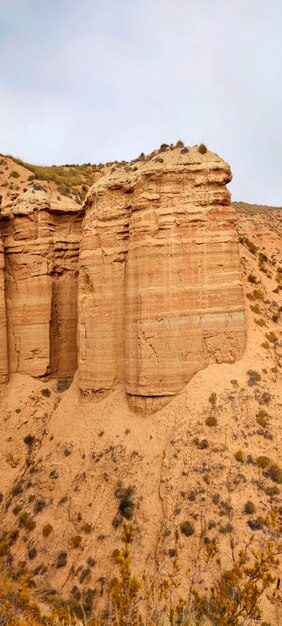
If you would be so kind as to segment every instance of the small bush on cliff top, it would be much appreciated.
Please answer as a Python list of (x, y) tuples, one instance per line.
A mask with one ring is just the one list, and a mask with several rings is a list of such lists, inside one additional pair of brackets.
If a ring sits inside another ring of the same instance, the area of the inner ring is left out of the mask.
[(198, 148), (198, 150), (201, 154), (205, 154), (207, 152), (207, 148), (204, 144), (200, 144)]

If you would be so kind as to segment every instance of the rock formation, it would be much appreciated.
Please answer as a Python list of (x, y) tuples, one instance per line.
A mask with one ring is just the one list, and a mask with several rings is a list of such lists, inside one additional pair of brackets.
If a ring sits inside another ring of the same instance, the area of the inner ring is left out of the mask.
[(156, 410), (182, 389), (196, 372), (212, 362), (232, 362), (242, 355), (245, 343), (245, 318), (234, 211), (230, 205), (230, 195), (225, 185), (232, 179), (229, 166), (209, 150), (202, 155), (198, 148), (168, 147), (127, 166), (119, 165), (97, 181), (87, 195), (83, 208), (68, 199), (63, 207), (36, 185), (13, 200), (1, 213), (0, 230), (5, 252), (5, 297), (3, 273), (3, 248), (0, 243), (0, 317), (1, 323), (0, 382), (5, 382), (8, 372), (22, 372), (37, 377), (71, 378), (78, 366), (79, 386), (84, 397), (109, 393), (118, 384), (123, 384), (132, 408), (149, 411)]
[(2, 242), (0, 237), (0, 384), (6, 382), (8, 378), (8, 370), (7, 347), (7, 336), (6, 313), (4, 282), (4, 250)]
[(5, 292), (8, 335), (8, 350), (9, 372), (27, 373), (36, 377), (51, 375), (60, 378), (68, 378), (73, 376), (77, 366), (76, 332), (77, 318), (76, 270), (81, 227), (81, 212), (67, 205), (64, 212), (50, 203), (50, 199), (43, 191), (36, 190), (25, 193), (14, 201), (2, 215), (0, 226), (5, 249)]
[(85, 204), (86, 214), (83, 227), (79, 268), (79, 386), (84, 393), (104, 393), (112, 390), (117, 383), (123, 383), (129, 399), (134, 408), (154, 410), (180, 391), (197, 371), (207, 366), (209, 362), (232, 362), (242, 355), (245, 344), (245, 329), (244, 306), (235, 223), (235, 212), (230, 206), (230, 195), (225, 186), (231, 179), (230, 167), (217, 156), (209, 152), (202, 154), (196, 149), (177, 148), (167, 150), (137, 167), (117, 169), (96, 182), (87, 196)]

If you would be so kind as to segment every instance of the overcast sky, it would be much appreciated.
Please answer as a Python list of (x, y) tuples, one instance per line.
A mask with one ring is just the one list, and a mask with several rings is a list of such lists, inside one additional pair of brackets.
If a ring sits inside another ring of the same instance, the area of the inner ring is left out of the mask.
[(99, 162), (136, 158), (141, 151), (149, 152), (163, 142), (172, 143), (182, 138), (188, 146), (202, 142), (230, 163), (234, 178), (230, 186), (234, 199), (282, 206), (282, 0), (0, 0), (0, 152), (12, 154), (33, 163), (48, 164)]

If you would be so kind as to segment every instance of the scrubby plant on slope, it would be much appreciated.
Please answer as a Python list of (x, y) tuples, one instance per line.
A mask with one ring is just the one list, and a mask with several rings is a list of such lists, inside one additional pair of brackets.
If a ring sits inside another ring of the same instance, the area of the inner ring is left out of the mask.
[(223, 569), (216, 544), (208, 543), (206, 547), (206, 557), (207, 567), (212, 566), (214, 582), (207, 592), (203, 593), (192, 580), (186, 598), (180, 597), (177, 579), (181, 554), (179, 547), (180, 532), (176, 529), (174, 548), (171, 552), (173, 571), (173, 575), (162, 577), (161, 566), (154, 579), (149, 579), (144, 575), (140, 580), (135, 576), (132, 569), (130, 547), (134, 535), (132, 524), (124, 525), (122, 532), (122, 549), (114, 551), (113, 558), (116, 568), (116, 574), (110, 582), (106, 608), (102, 615), (86, 617), (83, 608), (62, 600), (49, 605), (48, 616), (43, 616), (38, 606), (38, 599), (42, 597), (30, 575), (18, 573), (1, 565), (0, 574), (0, 626), (164, 626), (192, 626), (208, 624), (215, 626), (239, 626), (243, 624), (253, 625), (262, 623), (261, 599), (266, 590), (271, 590), (275, 579), (275, 571), (278, 564), (277, 557), (282, 548), (277, 542), (281, 529), (278, 522), (278, 512), (273, 509), (264, 522), (267, 533), (264, 540), (258, 547), (254, 547), (252, 536), (248, 543), (237, 552), (233, 549), (233, 561), (229, 568)]

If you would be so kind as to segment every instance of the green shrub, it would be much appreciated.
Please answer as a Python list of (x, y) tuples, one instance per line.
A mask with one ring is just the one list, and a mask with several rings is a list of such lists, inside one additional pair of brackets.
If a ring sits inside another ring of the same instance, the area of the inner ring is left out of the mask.
[(200, 144), (198, 148), (198, 151), (202, 154), (206, 154), (207, 150), (207, 148), (204, 144)]
[(249, 386), (253, 386), (257, 384), (260, 380), (261, 382), (261, 375), (256, 371), (252, 370), (248, 370), (247, 374), (249, 375), (248, 384)]
[(276, 463), (272, 463), (269, 467), (266, 473), (264, 474), (268, 477), (274, 482), (281, 484), (282, 482), (282, 471), (280, 467)]
[(215, 416), (211, 415), (212, 416), (208, 416), (205, 423), (206, 423), (207, 426), (212, 427), (216, 426), (217, 424), (217, 420)]
[(258, 424), (264, 428), (266, 428), (267, 424), (267, 419), (268, 415), (267, 412), (262, 409), (261, 409), (256, 416), (256, 420)]
[(185, 535), (185, 536), (189, 536), (193, 535), (195, 531), (193, 525), (187, 520), (185, 520), (181, 525), (180, 527), (181, 533)]
[(36, 522), (26, 513), (24, 512), (20, 514), (19, 519), (20, 523), (26, 530), (31, 531), (36, 527)]
[(255, 319), (255, 323), (259, 326), (262, 327), (266, 326), (266, 321), (262, 318), (258, 318), (260, 319)]
[(80, 547), (82, 539), (83, 538), (79, 535), (76, 535), (72, 537), (71, 536), (70, 543), (73, 548), (77, 548)]
[(267, 456), (262, 455), (262, 456), (257, 457), (256, 462), (259, 468), (264, 469), (269, 465), (271, 461), (270, 460)]
[(58, 554), (56, 562), (56, 568), (58, 569), (66, 566), (67, 562), (68, 556), (66, 551), (63, 551)]
[(248, 281), (253, 284), (256, 284), (257, 283), (257, 279), (255, 275), (251, 273), (248, 276)]
[(0, 541), (0, 557), (2, 557), (6, 555), (9, 549), (9, 546), (7, 541), (3, 539), (3, 540)]
[(44, 538), (50, 537), (49, 536), (53, 530), (53, 528), (51, 524), (46, 524), (42, 529), (42, 534)]
[(234, 455), (236, 461), (242, 463), (244, 462), (244, 458), (243, 453), (241, 450), (238, 450)]
[(244, 512), (245, 514), (250, 515), (254, 513), (255, 511), (255, 506), (253, 502), (249, 500), (245, 503), (244, 510)]
[(42, 389), (41, 390), (41, 394), (45, 397), (49, 398), (51, 394), (51, 390), (50, 392), (49, 388), (44, 388)]

